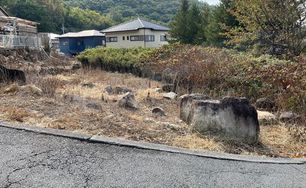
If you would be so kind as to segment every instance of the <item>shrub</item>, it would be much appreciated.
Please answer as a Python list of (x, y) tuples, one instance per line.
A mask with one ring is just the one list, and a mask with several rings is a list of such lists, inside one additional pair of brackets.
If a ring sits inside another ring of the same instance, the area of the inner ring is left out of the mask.
[(78, 60), (82, 62), (83, 64), (87, 64), (92, 67), (99, 67), (107, 71), (126, 73), (133, 73), (137, 75), (141, 75), (141, 65), (148, 56), (155, 49), (142, 48), (120, 49), (111, 48), (97, 47), (99, 48), (89, 49), (82, 53), (78, 56)]
[(247, 53), (241, 53), (231, 50), (215, 48), (185, 45), (175, 45), (175, 47), (166, 46), (151, 54), (149, 58), (147, 66), (152, 70), (156, 72), (161, 72), (167, 68), (179, 73), (180, 85), (182, 89), (189, 88), (191, 83), (193, 89), (210, 95), (217, 98), (228, 95), (235, 96), (241, 96), (249, 98), (253, 102), (262, 97), (266, 97), (274, 99), (277, 105), (279, 110), (290, 110), (297, 112), (306, 116), (306, 59), (302, 57), (296, 60), (295, 62), (277, 59), (267, 55), (255, 57)]
[(56, 78), (45, 78), (43, 79), (42, 79), (38, 81), (38, 85), (41, 89), (42, 90), (44, 95), (51, 97), (54, 97), (57, 89), (61, 87), (63, 84), (64, 83), (60, 80)]

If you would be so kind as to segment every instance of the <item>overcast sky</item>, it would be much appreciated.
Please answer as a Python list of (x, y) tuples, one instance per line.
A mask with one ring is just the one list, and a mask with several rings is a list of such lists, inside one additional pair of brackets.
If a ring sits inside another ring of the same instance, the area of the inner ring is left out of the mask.
[(211, 5), (215, 5), (219, 3), (221, 1), (217, 0), (200, 0), (206, 2)]

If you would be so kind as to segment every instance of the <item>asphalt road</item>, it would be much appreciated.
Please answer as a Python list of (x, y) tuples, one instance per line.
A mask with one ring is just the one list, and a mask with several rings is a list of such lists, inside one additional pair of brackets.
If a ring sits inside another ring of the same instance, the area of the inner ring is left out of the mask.
[(94, 143), (89, 143), (76, 140), (44, 135), (4, 128), (0, 127), (0, 187), (38, 187), (70, 188), (99, 187), (164, 187), (168, 188), (175, 187), (187, 188), (190, 187), (225, 187), (229, 188), (240, 187), (246, 188), (259, 187), (292, 188), (298, 187), (306, 188), (306, 165), (287, 165), (265, 164), (221, 160), (198, 157), (194, 156), (145, 150)]

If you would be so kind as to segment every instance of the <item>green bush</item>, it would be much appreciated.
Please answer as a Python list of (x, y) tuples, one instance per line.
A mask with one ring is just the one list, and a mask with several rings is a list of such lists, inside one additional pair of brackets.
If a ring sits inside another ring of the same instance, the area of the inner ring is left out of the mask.
[(107, 71), (126, 73), (126, 72), (133, 73), (138, 75), (141, 74), (141, 69), (142, 64), (146, 59), (155, 49), (143, 48), (118, 49), (113, 48), (97, 47), (99, 48), (89, 49), (82, 53), (78, 56), (78, 60), (82, 62), (83, 64), (87, 64), (92, 67), (99, 67)]

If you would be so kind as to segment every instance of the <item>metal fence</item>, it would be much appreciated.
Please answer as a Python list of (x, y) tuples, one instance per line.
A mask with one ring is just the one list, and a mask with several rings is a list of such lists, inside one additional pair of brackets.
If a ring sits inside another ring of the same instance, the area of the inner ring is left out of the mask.
[(0, 48), (14, 49), (19, 48), (25, 48), (36, 49), (40, 49), (41, 47), (41, 40), (39, 37), (31, 36), (25, 36), (7, 35), (0, 35)]

